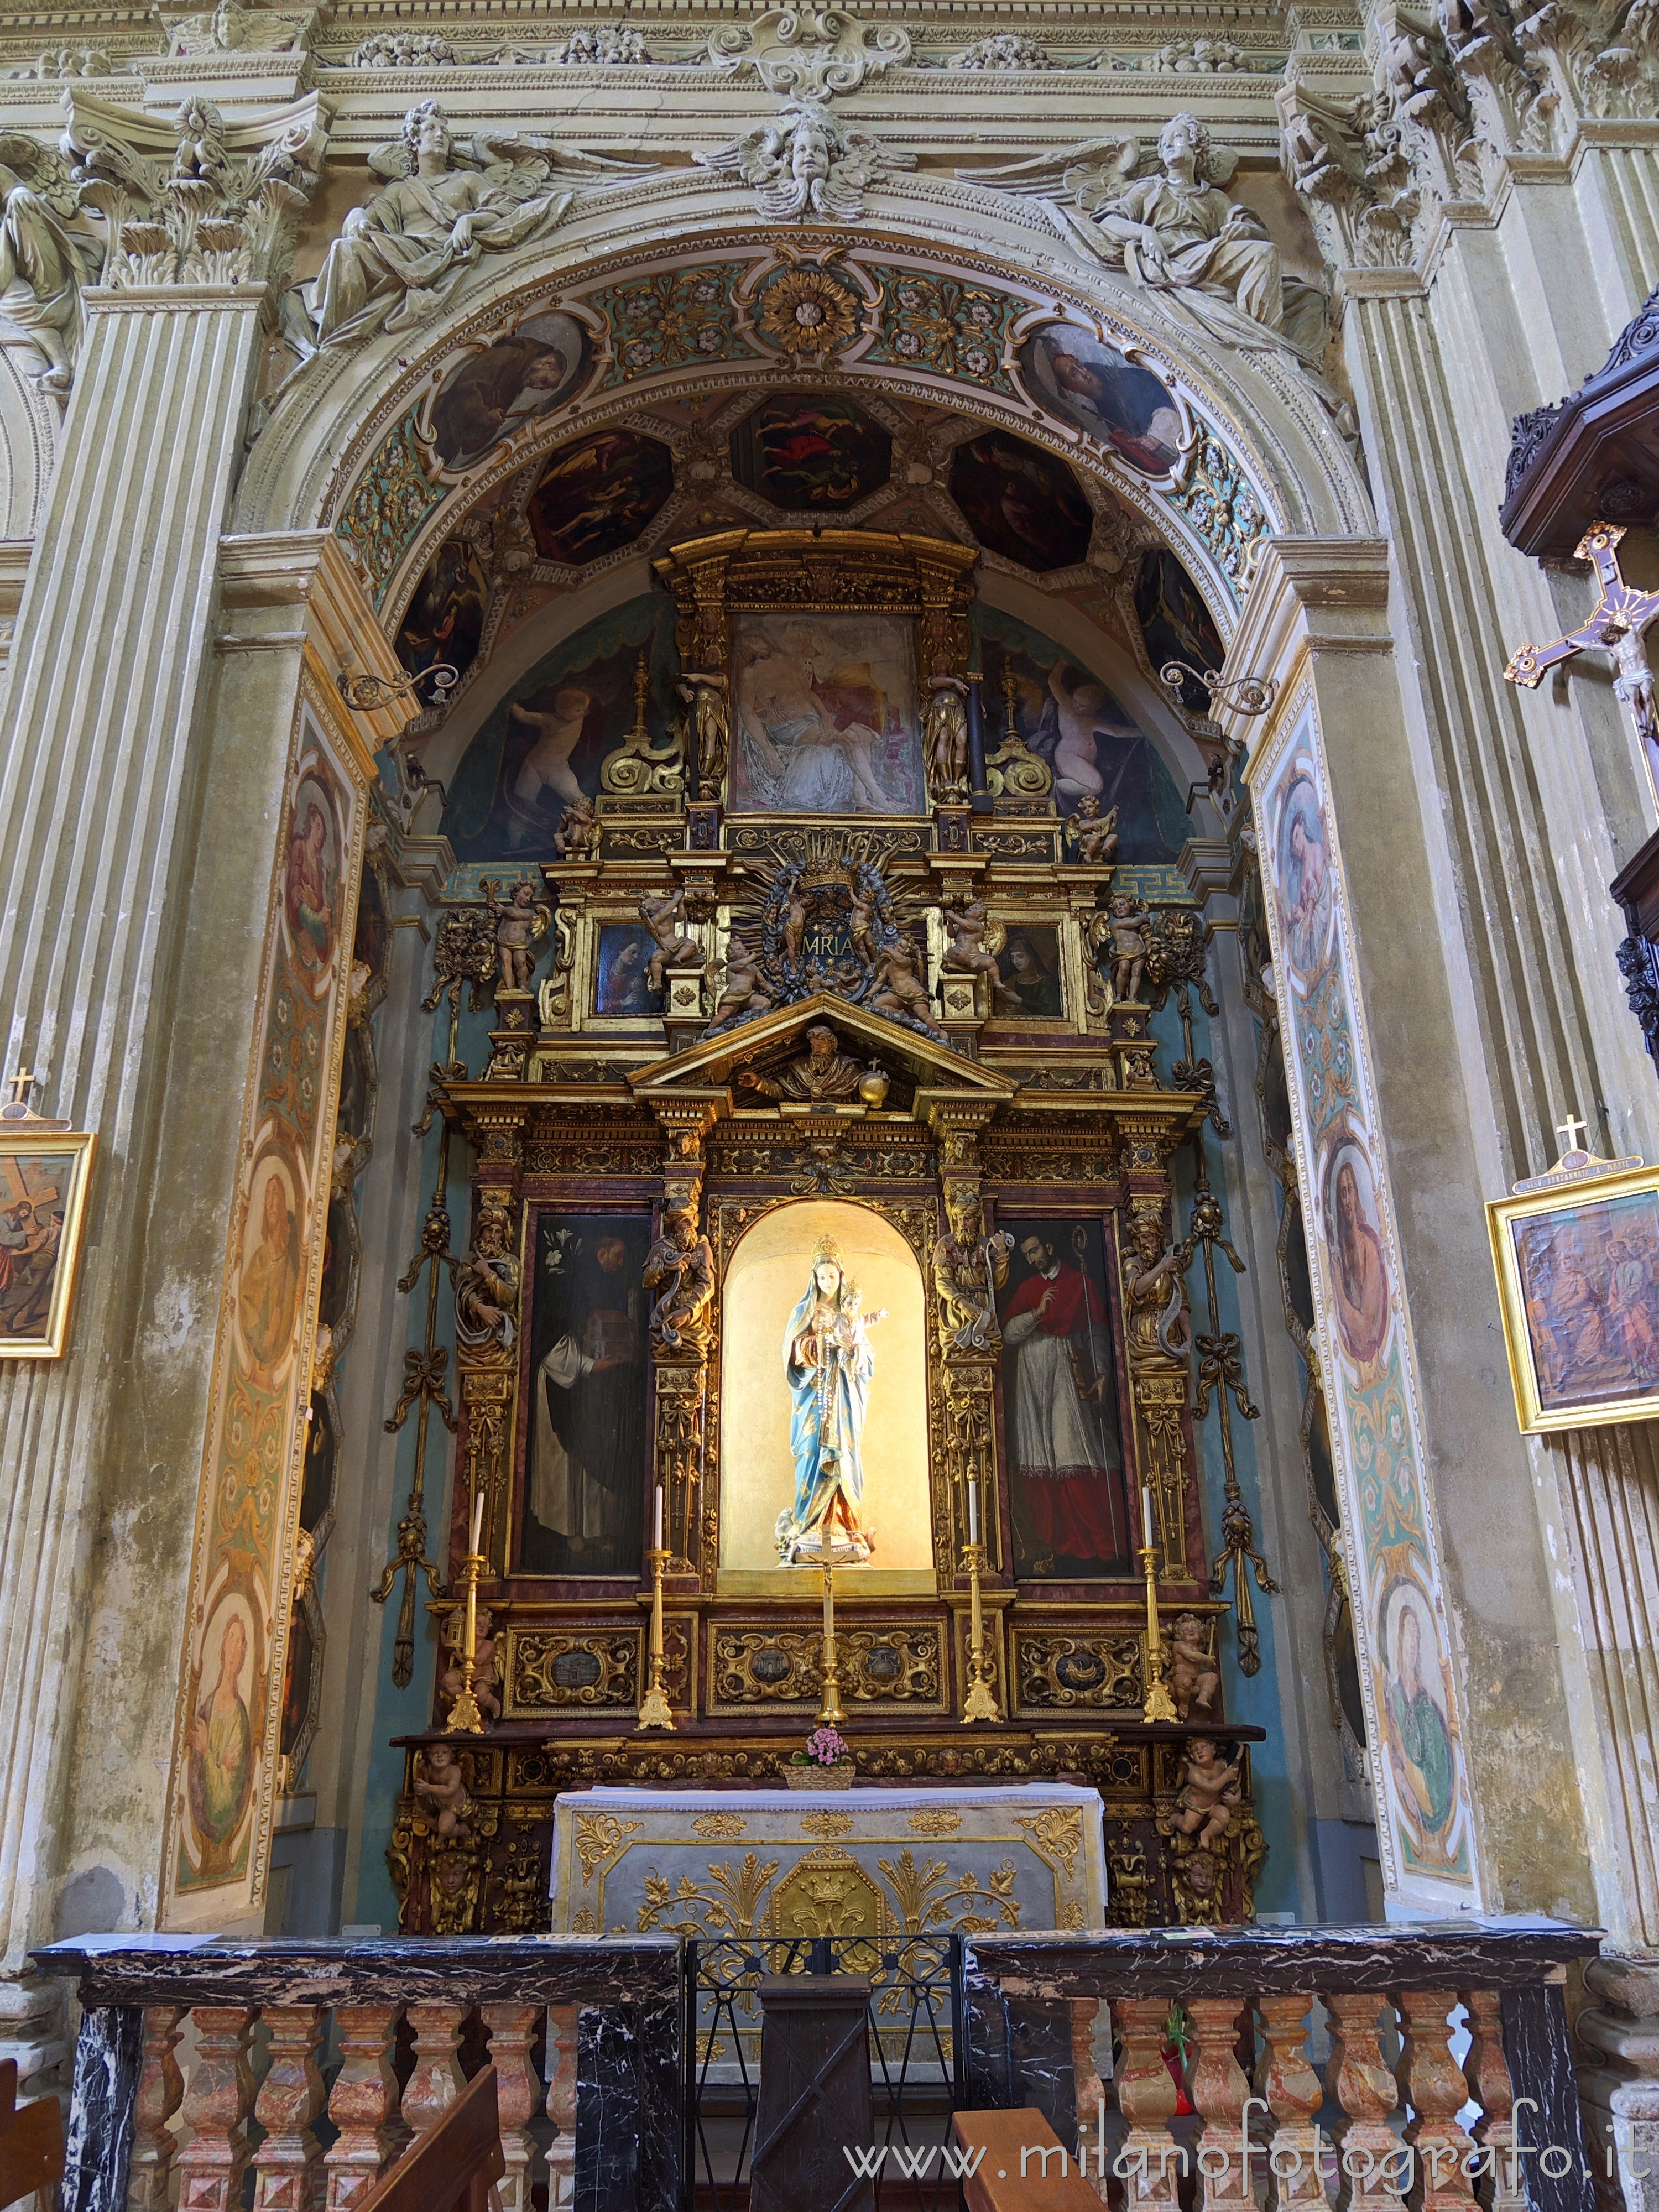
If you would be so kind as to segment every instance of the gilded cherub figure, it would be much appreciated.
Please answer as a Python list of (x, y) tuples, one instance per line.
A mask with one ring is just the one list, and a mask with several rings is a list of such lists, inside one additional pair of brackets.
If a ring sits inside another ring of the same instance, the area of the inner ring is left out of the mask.
[(497, 900), (495, 883), (481, 880), (487, 915), (495, 927), (495, 940), (499, 966), (499, 986), (513, 991), (528, 991), (537, 957), (535, 946), (551, 926), (551, 908), (537, 902), (536, 886), (527, 879), (516, 883), (505, 906)]
[(1115, 893), (1109, 904), (1109, 932), (1112, 951), (1112, 988), (1114, 1000), (1118, 1003), (1137, 1003), (1147, 955), (1147, 932), (1139, 903), (1131, 892)]
[(581, 861), (597, 860), (604, 827), (595, 813), (593, 800), (585, 793), (580, 793), (574, 799), (566, 799), (562, 818), (551, 838), (556, 853), (562, 859)]
[(1107, 866), (1115, 864), (1120, 841), (1117, 827), (1119, 810), (1115, 805), (1101, 817), (1098, 798), (1092, 794), (1085, 794), (1079, 799), (1077, 809), (1066, 823), (1067, 839), (1075, 846), (1075, 859), (1086, 866)]
[(653, 995), (659, 995), (665, 988), (666, 969), (672, 967), (702, 965), (702, 950), (686, 925), (684, 915), (685, 891), (683, 885), (657, 899), (642, 894), (637, 910), (657, 945), (645, 969), (647, 989)]
[(873, 980), (874, 988), (868, 1003), (874, 1011), (905, 1015), (942, 1043), (950, 1040), (935, 1018), (923, 975), (922, 961), (911, 940), (902, 933), (882, 951)]
[(1184, 1613), (1172, 1625), (1170, 1661), (1170, 1684), (1180, 1718), (1187, 1719), (1194, 1705), (1209, 1715), (1220, 1675), (1208, 1649), (1208, 1632), (1197, 1615)]
[(723, 977), (711, 1027), (716, 1027), (740, 1014), (769, 1012), (775, 1002), (774, 995), (763, 981), (759, 954), (735, 931), (731, 934), (722, 964)]
[(715, 1292), (714, 1261), (709, 1238), (698, 1231), (695, 1215), (689, 1208), (673, 1207), (665, 1212), (660, 1234), (648, 1253), (641, 1276), (643, 1286), (654, 1298), (648, 1328), (653, 1352), (658, 1355), (701, 1348), (708, 1334), (707, 1316)]
[(1173, 1823), (1182, 1834), (1198, 1837), (1198, 1849), (1206, 1849), (1219, 1840), (1227, 1829), (1233, 1812), (1242, 1801), (1239, 1760), (1224, 1761), (1214, 1740), (1197, 1735), (1188, 1741), (1184, 1784), (1176, 1802)]
[(927, 687), (929, 696), (923, 714), (923, 749), (929, 790), (936, 799), (966, 791), (969, 738), (965, 702), (969, 687), (963, 678), (951, 673), (948, 656), (941, 653), (934, 658)]
[(988, 902), (982, 897), (975, 897), (956, 907), (942, 906), (940, 916), (951, 940), (940, 962), (942, 970), (956, 973), (983, 974), (989, 978), (994, 991), (1001, 980), (1000, 967), (993, 951), (985, 942), (989, 927)]
[(450, 1744), (441, 1742), (431, 1745), (424, 1753), (425, 1775), (415, 1779), (415, 1795), (426, 1800), (436, 1810), (436, 1833), (442, 1841), (453, 1837), (471, 1802), (455, 1751)]
[[(490, 1609), (480, 1605), (476, 1614), (474, 1657), (471, 1670), (471, 1691), (481, 1712), (489, 1718), (500, 1718), (500, 1700), (493, 1686), (496, 1653)], [(460, 1693), (465, 1683), (467, 1669), (459, 1638), (463, 1614), (452, 1616), (456, 1640), (450, 1644), (448, 1659), (440, 1679), (440, 1686), (445, 1698), (452, 1703)]]

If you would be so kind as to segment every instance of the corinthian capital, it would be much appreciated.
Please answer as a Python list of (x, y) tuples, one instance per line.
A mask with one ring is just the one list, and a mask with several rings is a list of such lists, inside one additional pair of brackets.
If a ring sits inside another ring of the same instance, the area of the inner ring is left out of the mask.
[(189, 98), (171, 123), (137, 115), (70, 87), (63, 96), (70, 120), (60, 144), (78, 187), (81, 208), (101, 220), (105, 233), (100, 282), (111, 289), (281, 283), (292, 248), (295, 224), (317, 184), (327, 131), (315, 94), (229, 123), (204, 99)]

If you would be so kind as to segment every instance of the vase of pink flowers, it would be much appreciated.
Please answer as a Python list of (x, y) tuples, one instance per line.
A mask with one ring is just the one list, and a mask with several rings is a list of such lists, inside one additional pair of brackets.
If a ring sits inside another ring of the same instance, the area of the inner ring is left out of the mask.
[(851, 1788), (857, 1771), (851, 1747), (833, 1727), (821, 1725), (810, 1735), (803, 1749), (794, 1752), (784, 1770), (785, 1783), (790, 1789), (814, 1790)]

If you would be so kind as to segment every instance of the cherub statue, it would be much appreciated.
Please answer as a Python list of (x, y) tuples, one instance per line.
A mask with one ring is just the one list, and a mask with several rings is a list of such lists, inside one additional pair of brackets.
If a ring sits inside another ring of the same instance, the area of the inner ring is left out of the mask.
[(720, 799), (726, 772), (729, 738), (729, 718), (726, 702), (727, 679), (718, 672), (687, 672), (677, 684), (678, 694), (691, 709), (690, 733), (694, 744), (699, 797), (704, 800)]
[(566, 800), (560, 823), (551, 836), (555, 852), (562, 859), (580, 861), (597, 860), (604, 826), (596, 815), (592, 799), (585, 793), (579, 793), (575, 799)]
[(922, 975), (921, 958), (908, 937), (902, 933), (882, 951), (873, 979), (874, 988), (868, 1003), (875, 1011), (906, 1015), (921, 1028), (942, 1042), (949, 1042), (946, 1032), (938, 1024)]
[(985, 942), (989, 927), (988, 902), (978, 896), (955, 907), (942, 906), (941, 918), (952, 939), (941, 959), (941, 969), (955, 973), (985, 974), (994, 989), (1001, 979), (998, 962), (991, 947)]
[(436, 1808), (436, 1832), (441, 1840), (447, 1840), (454, 1835), (471, 1802), (455, 1749), (446, 1742), (432, 1744), (424, 1753), (425, 1775), (416, 1779), (413, 1791)]
[(683, 885), (654, 900), (648, 893), (641, 896), (638, 911), (657, 945), (645, 969), (647, 988), (653, 995), (660, 994), (665, 988), (665, 971), (669, 967), (702, 965), (702, 957), (696, 939), (684, 925), (684, 889)]
[(497, 901), (495, 883), (481, 880), (487, 915), (494, 925), (501, 986), (513, 991), (528, 991), (537, 957), (534, 947), (551, 926), (551, 908), (537, 902), (536, 885), (526, 879), (516, 883), (505, 906)]
[(698, 1231), (695, 1215), (689, 1208), (674, 1207), (665, 1212), (661, 1232), (647, 1255), (641, 1280), (653, 1299), (649, 1327), (652, 1348), (656, 1355), (699, 1348), (707, 1336), (707, 1316), (714, 1294), (714, 1262), (708, 1237)]
[[(474, 1656), (471, 1671), (471, 1689), (481, 1712), (490, 1718), (499, 1718), (501, 1704), (493, 1686), (495, 1668), (495, 1642), (493, 1633), (493, 1617), (489, 1608), (480, 1605), (476, 1614)], [(459, 1640), (464, 1614), (453, 1615), (449, 1660), (439, 1680), (441, 1692), (451, 1702), (460, 1694), (465, 1677), (465, 1664)]]
[(724, 978), (711, 1027), (717, 1027), (740, 1013), (769, 1012), (775, 1000), (762, 980), (758, 956), (747, 941), (734, 931), (729, 939), (723, 962)]
[(1118, 1003), (1137, 1003), (1147, 955), (1147, 933), (1139, 902), (1132, 893), (1118, 892), (1109, 901), (1109, 933), (1112, 950), (1112, 988), (1114, 1000)]
[(1170, 1659), (1170, 1684), (1180, 1718), (1185, 1720), (1194, 1704), (1208, 1715), (1219, 1680), (1219, 1673), (1208, 1650), (1208, 1632), (1197, 1615), (1184, 1613), (1173, 1624)]
[(479, 1222), (472, 1249), (453, 1269), (457, 1341), (464, 1347), (497, 1346), (505, 1351), (514, 1344), (520, 1285), (519, 1264), (507, 1249), (507, 1223), (501, 1211), (488, 1207)]
[(933, 1273), (939, 1304), (940, 1334), (956, 1348), (981, 1352), (994, 1349), (999, 1340), (994, 1291), (1006, 1278), (1012, 1238), (1004, 1233), (986, 1239), (981, 1210), (977, 1198), (965, 1194), (950, 1204), (947, 1230), (936, 1240), (933, 1255)]
[(967, 790), (968, 728), (965, 702), (969, 687), (963, 679), (951, 673), (948, 655), (936, 655), (927, 685), (929, 696), (923, 714), (923, 749), (929, 788), (935, 799)]
[(1075, 859), (1086, 866), (1109, 866), (1115, 863), (1120, 842), (1117, 826), (1119, 810), (1115, 805), (1102, 818), (1098, 799), (1095, 795), (1086, 793), (1080, 798), (1075, 812), (1069, 817), (1066, 825), (1067, 839), (1075, 846)]
[(1239, 1760), (1223, 1761), (1217, 1744), (1211, 1737), (1195, 1736), (1188, 1741), (1184, 1785), (1176, 1801), (1174, 1825), (1182, 1834), (1198, 1837), (1198, 1849), (1205, 1850), (1221, 1839), (1242, 1797)]

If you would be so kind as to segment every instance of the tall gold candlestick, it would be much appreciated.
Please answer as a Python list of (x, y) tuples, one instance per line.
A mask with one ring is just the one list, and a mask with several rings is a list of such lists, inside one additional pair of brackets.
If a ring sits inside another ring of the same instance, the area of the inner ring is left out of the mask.
[(653, 1576), (649, 1647), (649, 1687), (640, 1706), (635, 1733), (653, 1727), (673, 1730), (675, 1726), (663, 1684), (665, 1662), (663, 1601), (663, 1577), (671, 1553), (659, 1544), (646, 1553)]
[(963, 1720), (968, 1723), (986, 1720), (997, 1721), (1001, 1717), (992, 1685), (992, 1670), (984, 1647), (981, 1579), (987, 1557), (984, 1545), (975, 1541), (963, 1547), (963, 1557), (970, 1578), (970, 1614), (969, 1650), (969, 1683), (963, 1709)]
[(445, 1728), (451, 1732), (483, 1733), (483, 1717), (476, 1698), (474, 1686), (477, 1647), (477, 1594), (478, 1583), (488, 1565), (487, 1556), (475, 1550), (464, 1556), (460, 1567), (466, 1593), (465, 1621), (460, 1672), (463, 1684), (451, 1705)]
[(820, 1726), (837, 1727), (846, 1718), (839, 1700), (840, 1682), (834, 1621), (833, 1559), (826, 1558), (823, 1565), (823, 1695), (817, 1720)]
[(1158, 1548), (1154, 1540), (1152, 1493), (1149, 1487), (1142, 1487), (1144, 1544), (1138, 1551), (1146, 1580), (1147, 1624), (1146, 1647), (1146, 1687), (1142, 1716), (1146, 1722), (1174, 1722), (1180, 1718), (1164, 1678), (1163, 1650), (1158, 1611)]

